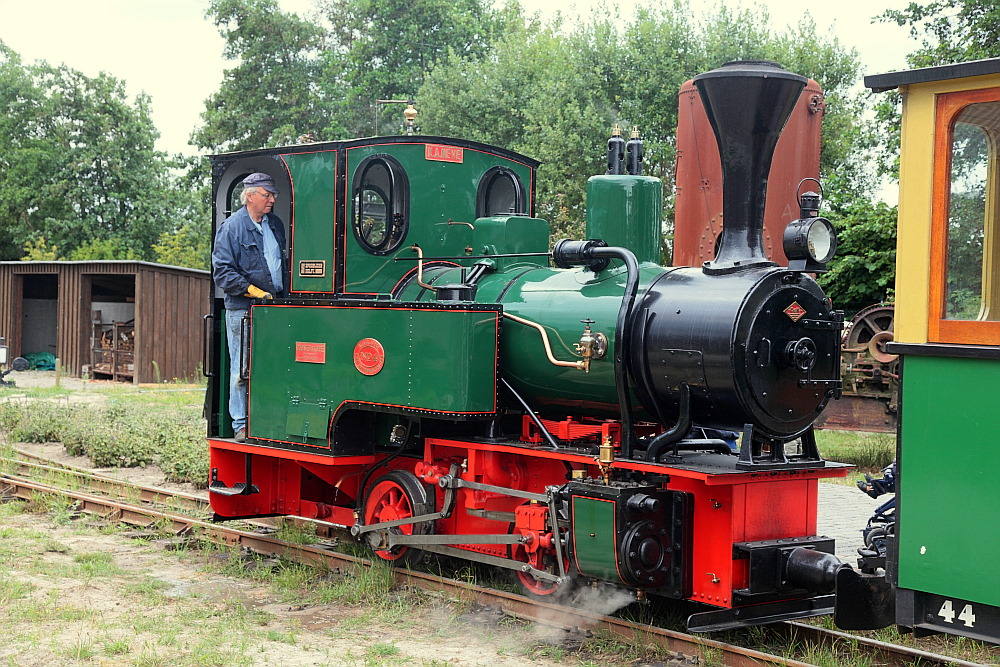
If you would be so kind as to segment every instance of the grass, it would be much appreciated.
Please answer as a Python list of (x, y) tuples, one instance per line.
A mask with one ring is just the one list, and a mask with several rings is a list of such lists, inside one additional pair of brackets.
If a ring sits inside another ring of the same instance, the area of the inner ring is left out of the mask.
[(291, 520), (283, 520), (279, 524), (275, 533), (275, 537), (282, 540), (293, 543), (307, 545), (315, 544), (320, 542), (321, 538), (316, 535), (316, 528), (315, 524), (301, 523), (297, 523)]
[(24, 599), (36, 588), (34, 584), (17, 580), (5, 575), (0, 577), (0, 604), (6, 605), (13, 601)]
[(369, 567), (358, 565), (345, 573), (343, 577), (333, 581), (323, 581), (311, 592), (310, 599), (318, 603), (338, 602), (355, 605), (385, 601), (396, 586), (391, 566), (381, 562), (375, 562)]
[(124, 586), (123, 591), (124, 595), (140, 601), (143, 606), (154, 607), (163, 604), (167, 599), (163, 591), (170, 588), (170, 584), (155, 578), (149, 577), (133, 583), (129, 583)]
[(816, 430), (817, 445), (823, 457), (829, 460), (856, 465), (859, 471), (872, 473), (879, 472), (894, 461), (896, 443), (894, 434), (880, 433), (870, 433), (851, 431), (838, 431)]

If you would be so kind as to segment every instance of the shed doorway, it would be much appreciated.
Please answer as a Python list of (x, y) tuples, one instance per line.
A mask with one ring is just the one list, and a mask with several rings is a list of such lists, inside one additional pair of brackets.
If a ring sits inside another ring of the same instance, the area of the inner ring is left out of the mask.
[(88, 372), (96, 379), (133, 382), (135, 374), (135, 275), (123, 275), (105, 274), (89, 276), (91, 288), (91, 357)]
[(58, 276), (51, 274), (41, 274), (37, 275), (24, 275), (22, 282), (22, 335), (20, 356), (37, 355), (45, 353), (55, 356), (57, 352), (58, 330), (58, 299), (59, 285)]

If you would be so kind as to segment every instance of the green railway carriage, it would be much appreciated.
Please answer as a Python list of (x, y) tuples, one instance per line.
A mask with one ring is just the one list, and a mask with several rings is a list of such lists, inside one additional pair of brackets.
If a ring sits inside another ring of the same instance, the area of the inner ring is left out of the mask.
[(943, 632), (1000, 642), (1000, 575), (995, 566), (1000, 540), (995, 518), (1000, 515), (1000, 493), (994, 476), (1000, 465), (996, 440), (1000, 426), (1000, 148), (1000, 58), (867, 77), (864, 84), (876, 91), (899, 89), (903, 102), (896, 292), (895, 339), (889, 349), (900, 357), (902, 391), (897, 453), (897, 511), (895, 533), (889, 540), (888, 569), (896, 587), (896, 623), (918, 634)]

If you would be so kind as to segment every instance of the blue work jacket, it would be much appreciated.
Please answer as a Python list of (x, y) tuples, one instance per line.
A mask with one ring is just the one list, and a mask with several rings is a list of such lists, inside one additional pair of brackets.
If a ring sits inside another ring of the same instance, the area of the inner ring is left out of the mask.
[(284, 285), (282, 291), (276, 291), (263, 253), (263, 234), (257, 228), (244, 206), (224, 221), (217, 230), (212, 256), (213, 275), (214, 283), (225, 293), (224, 304), (227, 310), (248, 309), (251, 299), (244, 295), (251, 284), (279, 298), (286, 295), (289, 277), (287, 251), (283, 222), (273, 213), (267, 214), (266, 220), (281, 250), (281, 274)]

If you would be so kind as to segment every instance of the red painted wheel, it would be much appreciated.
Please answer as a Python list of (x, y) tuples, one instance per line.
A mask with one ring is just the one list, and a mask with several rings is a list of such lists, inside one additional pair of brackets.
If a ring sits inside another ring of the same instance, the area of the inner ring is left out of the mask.
[(516, 574), (518, 581), (529, 597), (552, 600), (562, 597), (568, 588), (567, 584), (558, 584), (551, 581), (535, 579), (531, 574), (518, 571)]
[[(516, 571), (516, 578), (526, 595), (535, 599), (551, 601), (564, 600), (575, 590), (576, 584), (571, 574), (569, 572), (561, 583), (543, 579), (537, 579), (528, 572)], [(530, 554), (519, 544), (513, 550), (513, 558), (530, 564), (534, 568), (552, 574), (558, 574), (558, 565), (554, 553), (550, 551), (536, 551)]]
[[(374, 525), (379, 523), (410, 518), (427, 512), (426, 493), (423, 486), (415, 476), (405, 471), (393, 471), (377, 480), (368, 492), (365, 502), (363, 516), (365, 525)], [(418, 550), (405, 546), (396, 546), (389, 549), (375, 549), (376, 556), (391, 562), (414, 563), (420, 554)], [(422, 522), (415, 524), (406, 524), (387, 529), (392, 533), (406, 535), (417, 535), (430, 533), (430, 522)], [(369, 534), (369, 540), (374, 546), (383, 543), (377, 531)]]

